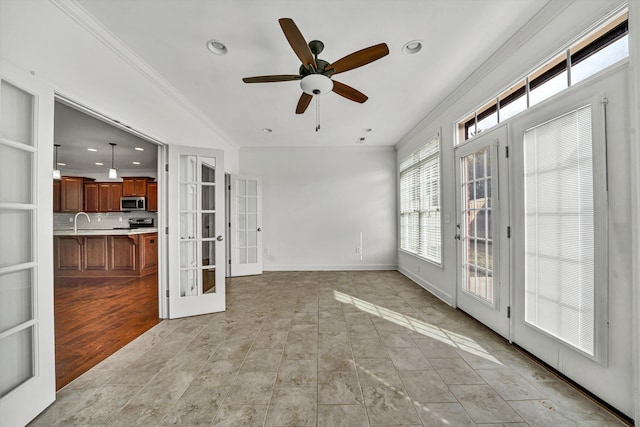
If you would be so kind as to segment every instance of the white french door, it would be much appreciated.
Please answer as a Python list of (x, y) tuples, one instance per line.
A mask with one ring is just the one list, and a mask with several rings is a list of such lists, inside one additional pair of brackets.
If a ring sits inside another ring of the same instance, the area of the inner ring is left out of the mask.
[(230, 183), (231, 223), (231, 240), (230, 244), (231, 252), (231, 276), (241, 276), (262, 274), (263, 263), (262, 254), (262, 186), (261, 177), (232, 175)]
[(508, 317), (510, 313), (509, 262), (509, 245), (507, 233), (508, 209), (508, 166), (506, 154), (507, 140), (507, 128), (503, 126), (477, 137), (468, 143), (456, 148), (456, 178), (457, 221), (456, 234), (458, 255), (457, 260), (458, 281), (457, 292), (457, 306), (507, 339), (510, 339), (510, 321)]
[(0, 334), (0, 426), (21, 426), (27, 424), (55, 400), (55, 363), (54, 352), (52, 202), (53, 121), (54, 95), (53, 90), (33, 76), (16, 69), (6, 62), (1, 62), (0, 67), (0, 234)]
[(225, 197), (223, 151), (218, 150), (188, 147), (170, 146), (169, 152), (168, 200), (169, 246), (169, 318), (176, 318), (223, 311), (225, 310)]
[[(615, 405), (625, 406), (626, 397), (616, 401), (629, 388), (628, 375), (620, 376), (619, 365), (614, 369), (607, 367), (608, 319), (607, 216), (606, 161), (602, 107), (598, 97), (585, 98), (579, 90), (546, 108), (536, 110), (513, 122), (513, 140), (518, 139), (519, 143), (513, 145), (513, 183), (514, 195), (513, 224), (515, 246), (513, 251), (515, 311), (513, 341), (572, 379)], [(619, 377), (614, 387), (610, 380)]]

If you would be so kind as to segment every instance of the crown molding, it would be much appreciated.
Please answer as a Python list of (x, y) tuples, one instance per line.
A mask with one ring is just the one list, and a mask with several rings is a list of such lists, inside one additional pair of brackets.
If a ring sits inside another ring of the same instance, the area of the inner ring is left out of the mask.
[(396, 150), (394, 146), (372, 146), (368, 147), (334, 146), (307, 146), (303, 147), (297, 146), (265, 146), (263, 147), (255, 146), (240, 147), (240, 153), (259, 152), (337, 152), (395, 152)]
[(125, 63), (166, 95), (177, 104), (195, 117), (217, 134), (227, 143), (239, 151), (239, 146), (213, 123), (199, 108), (194, 105), (175, 87), (150, 66), (122, 41), (84, 8), (74, 0), (48, 0), (78, 24)]
[(395, 145), (398, 149), (408, 143), (430, 126), (431, 122), (454, 105), (463, 95), (480, 82), (526, 43), (559, 14), (568, 8), (576, 0), (549, 0), (542, 9), (537, 12), (525, 25), (507, 40), (460, 84), (457, 88), (432, 110)]

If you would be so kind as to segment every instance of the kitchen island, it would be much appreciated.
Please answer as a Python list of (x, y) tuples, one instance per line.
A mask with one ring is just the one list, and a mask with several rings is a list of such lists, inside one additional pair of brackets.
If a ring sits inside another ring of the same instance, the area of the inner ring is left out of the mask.
[(73, 229), (54, 230), (54, 277), (140, 277), (157, 272), (158, 249), (157, 228), (144, 228), (132, 229), (79, 229), (75, 233)]

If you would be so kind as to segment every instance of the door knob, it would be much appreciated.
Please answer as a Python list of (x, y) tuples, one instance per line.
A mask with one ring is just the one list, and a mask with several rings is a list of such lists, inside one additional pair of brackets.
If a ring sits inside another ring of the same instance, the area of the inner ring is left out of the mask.
[(219, 241), (223, 241), (223, 237), (224, 236), (220, 235), (218, 236), (217, 236), (216, 240)]
[(259, 226), (257, 229), (257, 232), (261, 232), (261, 228)]

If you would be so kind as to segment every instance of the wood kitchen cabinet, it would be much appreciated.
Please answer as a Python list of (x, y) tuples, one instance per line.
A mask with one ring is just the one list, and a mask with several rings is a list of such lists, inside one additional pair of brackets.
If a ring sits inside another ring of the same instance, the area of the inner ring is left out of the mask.
[(53, 183), (53, 212), (57, 212), (55, 213), (61, 212), (61, 181), (59, 180), (54, 180)]
[(84, 208), (85, 212), (116, 212), (120, 211), (120, 199), (122, 195), (122, 183), (85, 182), (84, 187)]
[(157, 271), (158, 259), (158, 247), (157, 232), (148, 233), (121, 235), (102, 235), (54, 236), (54, 261), (56, 277), (140, 277)]
[(153, 181), (154, 182), (147, 182), (147, 211), (153, 212), (157, 212), (158, 208), (157, 187), (157, 182)]
[(147, 182), (153, 179), (146, 177), (123, 177), (122, 186), (123, 184), (123, 196), (136, 196), (147, 197)]
[(120, 199), (122, 195), (123, 189), (122, 183), (98, 183), (98, 196), (99, 212), (120, 212)]
[(90, 181), (89, 179), (81, 177), (71, 177), (67, 176), (61, 178), (60, 207), (60, 212), (78, 212), (84, 209), (83, 197), (85, 181)]

